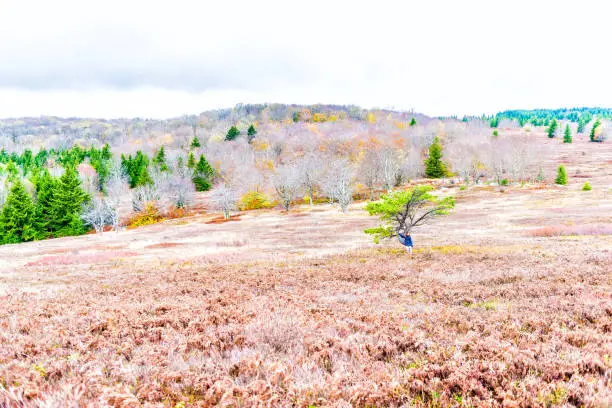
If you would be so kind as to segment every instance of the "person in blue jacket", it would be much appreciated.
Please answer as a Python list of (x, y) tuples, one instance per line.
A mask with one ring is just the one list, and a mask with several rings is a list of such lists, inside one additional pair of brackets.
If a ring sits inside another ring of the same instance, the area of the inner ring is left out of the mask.
[(400, 243), (405, 246), (410, 255), (412, 255), (413, 245), (412, 239), (410, 235), (411, 234), (405, 234), (401, 232), (403, 231), (398, 231), (398, 235)]

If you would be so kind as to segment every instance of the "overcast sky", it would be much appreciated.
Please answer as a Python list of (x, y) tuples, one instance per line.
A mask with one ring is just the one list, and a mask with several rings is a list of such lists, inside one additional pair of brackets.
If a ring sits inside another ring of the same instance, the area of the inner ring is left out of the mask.
[(366, 107), (390, 107), (414, 110), (433, 115), (492, 113), (502, 109), (594, 105), (612, 107), (612, 82), (610, 78), (611, 6), (602, 1), (482, 0), (374, 1), (176, 0), (155, 1), (125, 0), (0, 0), (0, 117), (46, 115), (108, 117), (169, 117), (244, 103), (264, 102), (357, 104)]

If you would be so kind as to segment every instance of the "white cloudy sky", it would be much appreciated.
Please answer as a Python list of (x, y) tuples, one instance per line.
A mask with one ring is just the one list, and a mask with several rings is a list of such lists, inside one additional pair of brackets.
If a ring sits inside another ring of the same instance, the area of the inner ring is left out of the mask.
[(609, 79), (610, 65), (611, 7), (602, 0), (563, 1), (525, 0), (332, 1), (230, 0), (113, 0), (97, 1), (71, 0), (0, 0), (0, 117), (37, 115), (116, 117), (134, 116), (167, 117), (230, 106), (240, 102), (336, 103), (415, 110), (434, 115), (484, 113), (513, 108), (612, 105), (612, 83)]

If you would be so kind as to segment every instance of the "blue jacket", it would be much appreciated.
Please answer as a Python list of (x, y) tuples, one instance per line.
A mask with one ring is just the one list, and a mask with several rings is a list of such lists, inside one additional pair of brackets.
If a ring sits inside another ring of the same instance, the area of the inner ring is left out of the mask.
[(412, 239), (410, 235), (408, 235), (406, 236), (401, 233), (398, 233), (400, 242), (401, 243), (406, 246), (408, 247), (412, 247), (413, 245)]

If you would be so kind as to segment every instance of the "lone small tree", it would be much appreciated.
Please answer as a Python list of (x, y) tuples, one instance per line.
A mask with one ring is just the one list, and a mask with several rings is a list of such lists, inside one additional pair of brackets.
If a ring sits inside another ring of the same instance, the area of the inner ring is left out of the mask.
[(416, 125), (417, 123), (415, 118), (413, 116), (409, 124), (411, 127)]
[(431, 145), (429, 149), (429, 155), (425, 162), (426, 169), (425, 170), (425, 175), (430, 178), (440, 178), (446, 176), (446, 167), (442, 159), (442, 147), (439, 141), (438, 137), (436, 137)]
[(572, 143), (572, 138), (571, 129), (569, 124), (567, 124), (565, 128), (563, 142), (566, 143)]
[(221, 210), (225, 219), (229, 219), (232, 211), (236, 208), (236, 203), (238, 199), (238, 195), (236, 191), (230, 185), (222, 184), (215, 188), (211, 194), (210, 199), (211, 204), (213, 209)]
[(194, 137), (190, 145), (190, 148), (193, 149), (201, 147), (200, 141), (199, 140), (197, 136), (194, 136)]
[(549, 138), (553, 138), (556, 136), (558, 127), (558, 124), (555, 118), (550, 122), (550, 124), (547, 130), (547, 134)]
[(192, 151), (190, 151), (188, 157), (187, 164), (187, 168), (192, 170), (195, 168), (196, 164), (195, 157)]
[(557, 176), (555, 180), (555, 183), (559, 185), (566, 185), (567, 183), (567, 176), (566, 171), (563, 165), (558, 166)]
[(290, 206), (296, 195), (300, 185), (299, 174), (295, 164), (288, 164), (278, 168), (277, 173), (273, 178), (273, 182), (276, 193), (282, 204), (285, 211), (289, 211)]
[(157, 165), (161, 171), (168, 171), (169, 169), (166, 162), (166, 158), (164, 146), (161, 146), (153, 160), (153, 163)]
[(345, 213), (348, 209), (348, 207), (352, 200), (352, 195), (353, 191), (352, 186), (352, 181), (354, 177), (353, 171), (349, 162), (345, 159), (338, 159), (331, 163), (322, 183), (322, 188), (325, 193), (331, 202), (338, 202), (342, 211)]
[(214, 171), (204, 156), (205, 155), (200, 155), (199, 161), (196, 164), (192, 180), (198, 192), (211, 190), (212, 183), (212, 179), (214, 175)]
[(251, 143), (252, 141), (255, 137), (257, 133), (257, 131), (254, 126), (255, 125), (251, 124), (248, 129), (247, 132), (248, 139), (248, 143)]
[(225, 138), (226, 141), (231, 141), (236, 139), (240, 134), (240, 132), (236, 126), (232, 126), (228, 131)]
[(590, 141), (593, 142), (603, 142), (604, 138), (603, 128), (601, 122), (598, 118), (594, 123), (591, 130), (590, 135)]
[(440, 199), (429, 193), (434, 189), (430, 186), (416, 186), (408, 190), (390, 193), (382, 196), (381, 200), (367, 203), (366, 209), (370, 215), (376, 215), (380, 217), (381, 224), (377, 227), (364, 230), (365, 233), (372, 235), (375, 243), (379, 243), (380, 239), (396, 237), (401, 230), (407, 236), (414, 227), (421, 226), (437, 216), (447, 214), (454, 206), (454, 197), (448, 197)]

